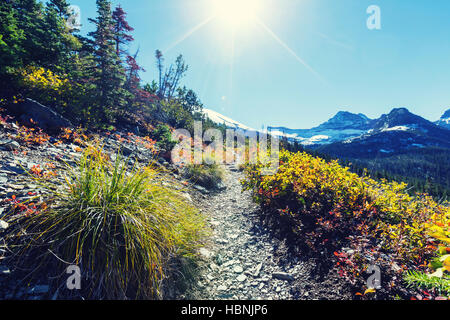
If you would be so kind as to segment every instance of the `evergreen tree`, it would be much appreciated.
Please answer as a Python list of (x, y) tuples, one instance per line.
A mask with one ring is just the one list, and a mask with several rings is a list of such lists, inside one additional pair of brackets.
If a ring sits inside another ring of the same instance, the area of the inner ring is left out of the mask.
[(25, 53), (22, 46), (22, 42), (25, 38), (24, 31), (18, 27), (17, 11), (15, 11), (11, 2), (2, 2), (0, 5), (0, 61), (1, 61), (0, 68), (0, 76), (5, 77), (8, 70), (12, 68), (19, 67), (22, 65), (22, 57)]
[(203, 105), (197, 95), (192, 89), (188, 90), (185, 86), (182, 88), (178, 88), (178, 98), (181, 102), (182, 105), (185, 110), (191, 113), (198, 112), (202, 110)]
[(143, 89), (147, 92), (151, 94), (152, 95), (157, 95), (157, 94), (159, 90), (157, 82), (154, 79), (151, 84), (148, 83), (144, 85)]
[(44, 42), (45, 33), (49, 31), (46, 28), (44, 21), (43, 5), (35, 0), (17, 0), (12, 2), (18, 21), (18, 25), (22, 30), (25, 37), (21, 42), (21, 45), (23, 49), (23, 54), (21, 55), (21, 59), (24, 66), (35, 64), (41, 66), (47, 65), (48, 53), (46, 49), (47, 43)]
[(59, 17), (65, 20), (66, 20), (69, 18), (70, 14), (69, 5), (67, 1), (65, 0), (50, 0), (49, 4), (48, 2), (48, 7), (51, 8), (56, 11)]
[(96, 30), (88, 34), (93, 38), (94, 57), (96, 64), (95, 77), (94, 82), (97, 86), (98, 104), (95, 113), (99, 121), (113, 121), (112, 115), (120, 110), (125, 105), (126, 97), (126, 92), (123, 87), (125, 80), (124, 70), (121, 64), (120, 59), (116, 52), (116, 47), (114, 29), (114, 22), (112, 18), (111, 6), (111, 2), (107, 0), (97, 0), (97, 6), (98, 18), (89, 20), (96, 25)]
[(60, 71), (64, 73), (68, 73), (73, 56), (73, 52), (82, 46), (76, 37), (71, 33), (76, 30), (70, 30), (67, 25), (67, 21), (68, 13), (64, 14), (61, 12), (68, 12), (68, 6), (62, 6), (66, 2), (57, 1), (58, 5), (51, 6), (51, 5), (45, 8), (44, 28), (47, 31), (42, 35), (43, 41), (46, 45), (44, 51), (47, 56), (45, 66), (56, 71)]

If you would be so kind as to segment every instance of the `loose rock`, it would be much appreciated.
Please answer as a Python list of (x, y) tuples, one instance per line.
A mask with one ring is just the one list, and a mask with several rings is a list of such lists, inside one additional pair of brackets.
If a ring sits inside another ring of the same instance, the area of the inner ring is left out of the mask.
[(293, 276), (287, 273), (281, 272), (274, 272), (272, 275), (272, 277), (276, 279), (288, 281), (292, 281), (295, 280)]

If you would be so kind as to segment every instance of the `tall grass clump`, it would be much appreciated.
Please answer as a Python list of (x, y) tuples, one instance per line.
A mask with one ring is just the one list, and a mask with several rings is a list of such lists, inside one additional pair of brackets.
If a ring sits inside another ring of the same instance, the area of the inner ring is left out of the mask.
[(53, 273), (64, 279), (60, 285), (65, 287), (65, 271), (68, 265), (80, 266), (83, 283), (81, 292), (84, 298), (93, 299), (154, 299), (163, 298), (163, 282), (171, 272), (170, 265), (180, 257), (193, 257), (204, 236), (204, 220), (195, 208), (188, 204), (175, 191), (163, 186), (164, 177), (151, 167), (131, 166), (129, 161), (118, 154), (114, 162), (98, 148), (88, 147), (79, 161), (77, 166), (68, 170), (64, 185), (60, 186), (44, 183), (53, 195), (48, 202), (48, 209), (38, 214), (24, 219), (21, 231), (14, 235), (18, 256), (18, 265), (23, 269), (33, 269), (33, 274)]

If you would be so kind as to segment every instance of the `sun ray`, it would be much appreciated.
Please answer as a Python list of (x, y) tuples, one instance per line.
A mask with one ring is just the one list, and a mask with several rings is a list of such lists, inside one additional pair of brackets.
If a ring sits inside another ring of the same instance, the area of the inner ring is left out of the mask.
[(337, 46), (339, 46), (348, 50), (354, 50), (354, 49), (351, 45), (343, 43), (343, 42), (338, 41), (331, 38), (325, 34), (318, 32), (315, 33), (319, 35), (319, 36), (328, 41), (328, 42)]
[(300, 57), (282, 40), (268, 27), (264, 24), (265, 23), (258, 18), (256, 20), (259, 25), (276, 41), (285, 49), (299, 62), (322, 82), (327, 83), (325, 79)]
[(196, 32), (206, 25), (216, 17), (213, 15), (212, 15), (205, 20), (194, 27), (187, 32), (177, 40), (166, 48), (163, 52), (167, 52), (169, 51), (184, 41), (191, 36)]

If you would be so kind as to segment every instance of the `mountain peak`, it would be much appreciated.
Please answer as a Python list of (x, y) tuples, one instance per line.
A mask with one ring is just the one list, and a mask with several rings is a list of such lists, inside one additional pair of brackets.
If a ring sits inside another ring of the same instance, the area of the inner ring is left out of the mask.
[(450, 109), (449, 109), (447, 110), (446, 110), (441, 118), (442, 119), (446, 119), (450, 118)]
[(407, 108), (401, 107), (403, 108), (394, 108), (390, 113), (390, 115), (400, 115), (411, 114), (411, 113)]
[(368, 117), (361, 113), (357, 114), (346, 111), (339, 111), (337, 114), (325, 123), (333, 124), (338, 123), (342, 123), (344, 122), (348, 124), (353, 123), (362, 124), (360, 123), (365, 123), (370, 120)]
[(390, 128), (404, 129), (419, 128), (423, 129), (433, 127), (434, 124), (423, 118), (417, 115), (412, 113), (406, 108), (395, 108), (388, 114), (382, 115), (377, 121), (374, 128), (376, 130), (386, 130)]
[(448, 111), (445, 111), (441, 118), (435, 123), (439, 126), (448, 129), (450, 129), (450, 109), (446, 110)]

